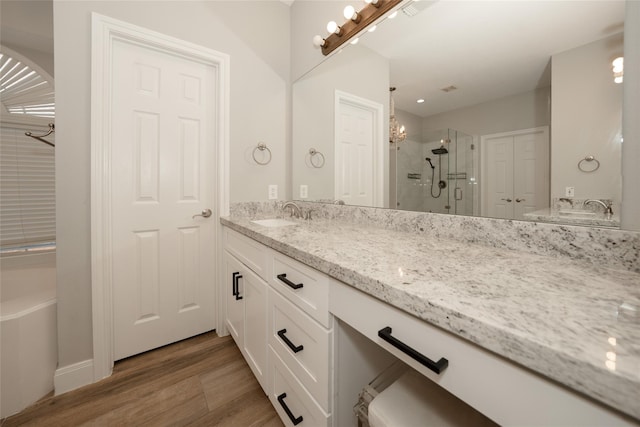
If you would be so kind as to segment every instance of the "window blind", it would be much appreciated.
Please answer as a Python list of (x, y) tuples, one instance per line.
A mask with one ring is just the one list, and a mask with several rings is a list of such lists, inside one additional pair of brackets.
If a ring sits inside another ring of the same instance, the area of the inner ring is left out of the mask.
[[(7, 249), (34, 245), (55, 241), (55, 149), (43, 143), (25, 135), (25, 129), (3, 125), (0, 129), (0, 249)], [(54, 143), (53, 134), (46, 138)]]

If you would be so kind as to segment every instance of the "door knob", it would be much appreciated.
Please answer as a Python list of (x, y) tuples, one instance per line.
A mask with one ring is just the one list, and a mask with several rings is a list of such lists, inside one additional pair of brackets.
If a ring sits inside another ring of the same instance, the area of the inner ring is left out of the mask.
[(207, 209), (209, 208), (202, 210), (201, 214), (197, 214), (192, 216), (192, 219), (194, 219), (199, 216), (201, 216), (205, 218), (209, 218), (212, 214), (212, 213), (211, 209)]
[(508, 202), (510, 202), (513, 200), (510, 198), (502, 198), (501, 200)]
[(516, 201), (516, 202), (521, 203), (519, 202), (523, 202), (526, 200), (524, 199), (517, 198)]

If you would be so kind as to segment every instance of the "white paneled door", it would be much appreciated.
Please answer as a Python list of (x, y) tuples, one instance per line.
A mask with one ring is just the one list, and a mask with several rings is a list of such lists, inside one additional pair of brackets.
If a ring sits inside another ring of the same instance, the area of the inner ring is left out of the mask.
[(482, 136), (481, 141), (483, 156), (483, 168), (482, 175), (483, 189), (482, 194), (483, 216), (510, 219), (524, 219), (524, 214), (545, 208), (549, 206), (549, 136), (548, 127), (541, 127), (532, 129)]
[(209, 218), (202, 212), (215, 211), (217, 181), (216, 138), (216, 67), (141, 45), (116, 41), (113, 46), (112, 135), (111, 165), (112, 169), (111, 189), (114, 358), (116, 360), (205, 332), (215, 328), (215, 215)]
[(343, 201), (347, 204), (367, 206), (382, 206), (382, 186), (383, 172), (379, 163), (382, 158), (381, 147), (382, 133), (379, 127), (381, 122), (382, 106), (374, 102), (338, 91), (336, 98), (336, 107), (335, 118), (336, 122), (335, 143), (335, 198)]

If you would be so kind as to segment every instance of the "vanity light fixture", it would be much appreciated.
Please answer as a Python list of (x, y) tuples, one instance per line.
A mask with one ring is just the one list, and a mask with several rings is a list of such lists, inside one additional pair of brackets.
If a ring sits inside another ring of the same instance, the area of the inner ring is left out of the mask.
[(612, 69), (614, 76), (614, 82), (618, 84), (622, 83), (623, 81), (623, 61), (624, 61), (623, 57), (616, 57), (612, 62)]
[[(344, 9), (343, 14), (346, 20), (341, 27), (334, 21), (329, 22), (327, 26), (329, 36), (324, 39), (320, 36), (314, 36), (314, 44), (321, 48), (322, 53), (326, 56), (354, 37), (370, 25), (389, 12), (403, 0), (365, 0), (366, 4), (360, 11), (356, 11), (354, 7), (348, 6)], [(368, 30), (373, 32), (374, 26)]]

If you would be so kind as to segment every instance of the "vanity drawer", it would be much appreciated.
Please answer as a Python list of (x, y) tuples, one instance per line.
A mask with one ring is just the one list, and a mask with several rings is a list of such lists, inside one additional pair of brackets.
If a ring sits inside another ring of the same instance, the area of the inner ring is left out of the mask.
[(268, 275), (267, 271), (270, 252), (270, 249), (254, 240), (251, 239), (224, 226), (224, 248), (263, 279), (268, 281)]
[(269, 343), (272, 348), (325, 411), (329, 411), (329, 369), (331, 357), (331, 331), (324, 328), (282, 296), (277, 291), (270, 289), (269, 296), (270, 300)]
[(328, 310), (328, 289), (329, 278), (323, 274), (299, 262), (279, 253), (274, 253), (273, 262), (273, 270), (270, 284), (283, 295), (291, 301), (298, 307), (320, 323), (326, 328), (330, 328), (330, 318)]
[(331, 417), (315, 402), (313, 398), (300, 383), (278, 355), (271, 348), (270, 355), (270, 380), (269, 399), (282, 420), (285, 426), (292, 426), (296, 425), (300, 427), (323, 426), (330, 426), (331, 421)]
[[(630, 420), (578, 393), (568, 390), (527, 369), (429, 323), (415, 317), (343, 283), (332, 280), (330, 288), (330, 310), (335, 317), (351, 326), (357, 331), (500, 425), (546, 425), (550, 426), (581, 425), (606, 425), (627, 426), (634, 425)], [(408, 354), (411, 350), (402, 351), (379, 336), (387, 327), (391, 328), (391, 336), (435, 362), (447, 358), (448, 365), (438, 374)]]

